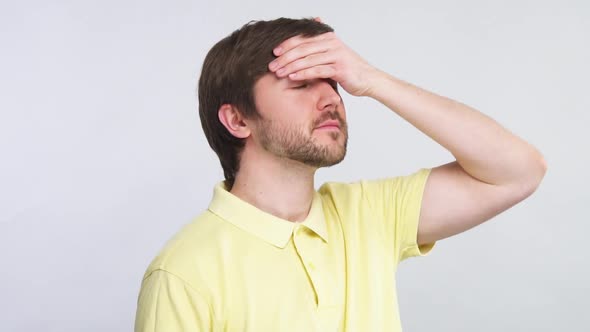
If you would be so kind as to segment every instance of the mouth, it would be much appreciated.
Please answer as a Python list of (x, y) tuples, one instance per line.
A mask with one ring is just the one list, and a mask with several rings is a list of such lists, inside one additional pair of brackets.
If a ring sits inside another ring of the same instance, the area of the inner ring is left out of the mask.
[(324, 122), (314, 129), (329, 130), (340, 130), (340, 125), (339, 121), (333, 120), (328, 121)]
[(340, 127), (336, 126), (320, 126), (322, 127), (317, 127), (316, 130), (340, 130)]

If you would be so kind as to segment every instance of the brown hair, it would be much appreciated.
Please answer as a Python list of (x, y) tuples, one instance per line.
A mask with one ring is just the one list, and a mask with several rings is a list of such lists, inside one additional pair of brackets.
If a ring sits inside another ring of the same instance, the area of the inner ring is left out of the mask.
[(310, 37), (334, 30), (329, 26), (311, 19), (296, 19), (281, 18), (270, 21), (251, 21), (214, 45), (208, 53), (204, 61), (198, 87), (199, 113), (202, 127), (209, 144), (219, 157), (228, 189), (232, 187), (239, 168), (240, 155), (246, 141), (232, 135), (219, 120), (218, 115), (219, 108), (224, 104), (230, 104), (236, 107), (244, 117), (254, 119), (259, 117), (255, 104), (253, 88), (258, 79), (269, 72), (268, 65), (275, 57), (272, 50), (286, 39), (298, 35)]

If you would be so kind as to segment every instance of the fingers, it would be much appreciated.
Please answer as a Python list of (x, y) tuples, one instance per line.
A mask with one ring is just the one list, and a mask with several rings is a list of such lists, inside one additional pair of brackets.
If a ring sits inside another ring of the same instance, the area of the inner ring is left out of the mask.
[(318, 66), (311, 67), (294, 73), (289, 74), (289, 79), (294, 80), (310, 80), (318, 78), (331, 78), (336, 74), (336, 70), (333, 65), (322, 65)]
[(312, 37), (304, 37), (300, 35), (295, 36), (288, 39), (284, 41), (275, 48), (273, 52), (276, 56), (280, 56), (292, 49), (304, 43), (306, 43), (326, 40), (334, 38), (335, 34), (332, 32), (328, 32)]
[(281, 56), (272, 61), (269, 65), (269, 69), (272, 71), (279, 69), (300, 58), (302, 58), (310, 55), (316, 53), (324, 52), (328, 50), (327, 44), (321, 43), (315, 43), (307, 42), (309, 43), (300, 44), (299, 47), (294, 48), (288, 51)]
[(320, 53), (316, 54), (313, 54), (303, 58), (294, 61), (280, 69), (276, 71), (277, 77), (284, 77), (290, 74), (306, 69), (316, 66), (329, 65), (334, 65), (334, 60), (330, 54), (326, 53)]
[(329, 32), (317, 36), (311, 37), (295, 36), (284, 41), (273, 51), (278, 57), (267, 65), (270, 71), (275, 72), (278, 77), (287, 77), (296, 80), (301, 80), (317, 78), (329, 78), (336, 73), (336, 66), (334, 56), (334, 52), (328, 52), (332, 49), (336, 49), (338, 40), (333, 32)]

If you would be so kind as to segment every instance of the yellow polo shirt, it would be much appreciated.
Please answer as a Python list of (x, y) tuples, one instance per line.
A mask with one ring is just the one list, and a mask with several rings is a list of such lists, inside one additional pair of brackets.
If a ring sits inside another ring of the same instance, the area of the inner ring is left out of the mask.
[(141, 286), (136, 316), (135, 331), (350, 331), (401, 331), (395, 284), (395, 273), (399, 262), (406, 258), (426, 254), (435, 244), (419, 247), (417, 243), (417, 229), (424, 186), (431, 169), (423, 168), (412, 174), (386, 179), (345, 183), (325, 183), (314, 195), (308, 217), (301, 223), (291, 222), (264, 212), (238, 198), (226, 190), (222, 182), (215, 187), (213, 198), (208, 209), (171, 239), (147, 269)]

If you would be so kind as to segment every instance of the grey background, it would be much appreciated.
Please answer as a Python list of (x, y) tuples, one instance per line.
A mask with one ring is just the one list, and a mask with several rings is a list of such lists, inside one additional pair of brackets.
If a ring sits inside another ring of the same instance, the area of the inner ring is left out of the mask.
[[(203, 57), (214, 43), (251, 19), (321, 16), (345, 42), (374, 65), (398, 77), (477, 108), (541, 150), (550, 168), (540, 188), (530, 198), (479, 227), (439, 243), (429, 257), (402, 262), (398, 276), (399, 297), (404, 331), (590, 331), (587, 235), (590, 231), (588, 213), (589, 112), (590, 6), (587, 1), (364, 1), (354, 2), (305, 0), (286, 2), (264, 1), (248, 3), (221, 1), (61, 1), (2, 1), (0, 11), (0, 319), (3, 331), (131, 331), (140, 281), (146, 266), (171, 235), (208, 206), (214, 184), (221, 180), (222, 173), (215, 156), (206, 143), (198, 118), (195, 88)], [(400, 175), (452, 161), (450, 153), (392, 112), (372, 100), (344, 95), (350, 126), (349, 153), (343, 164), (317, 172), (316, 187), (325, 181), (344, 181)]]

